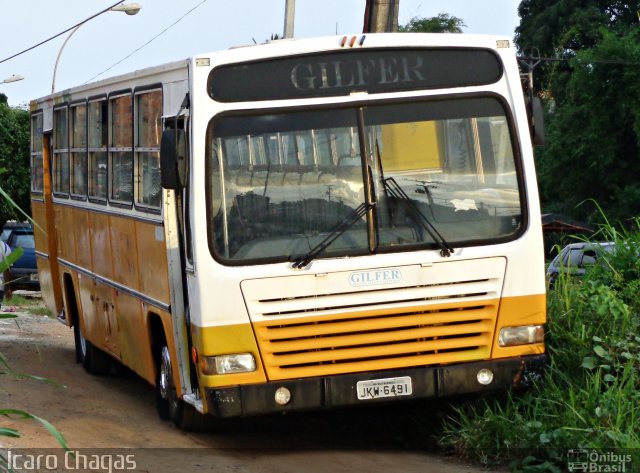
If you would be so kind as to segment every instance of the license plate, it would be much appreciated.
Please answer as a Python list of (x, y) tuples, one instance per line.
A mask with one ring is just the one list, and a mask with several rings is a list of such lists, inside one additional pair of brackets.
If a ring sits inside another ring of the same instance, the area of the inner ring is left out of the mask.
[(412, 395), (412, 382), (410, 376), (401, 377), (361, 381), (357, 382), (357, 399), (362, 400)]

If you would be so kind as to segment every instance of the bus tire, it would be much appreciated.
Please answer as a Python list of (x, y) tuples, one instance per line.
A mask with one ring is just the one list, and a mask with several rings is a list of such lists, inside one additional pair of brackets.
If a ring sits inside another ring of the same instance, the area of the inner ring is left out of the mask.
[(81, 340), (81, 336), (80, 332), (79, 323), (76, 321), (73, 326), (74, 336), (75, 351), (75, 355), (76, 363), (83, 363), (83, 353), (82, 355), (83, 350), (81, 346), (82, 341)]
[(156, 405), (159, 416), (166, 420), (171, 420), (180, 429), (186, 431), (196, 431), (201, 430), (204, 426), (204, 420), (205, 416), (197, 412), (192, 406), (187, 404), (178, 397), (173, 375), (170, 352), (165, 342), (163, 343), (159, 353), (159, 366), (156, 384)]
[(103, 375), (109, 373), (111, 366), (111, 360), (108, 355), (96, 347), (88, 340), (85, 337), (78, 321), (74, 325), (74, 336), (76, 347), (76, 358), (79, 363), (81, 363), (87, 372), (94, 375)]

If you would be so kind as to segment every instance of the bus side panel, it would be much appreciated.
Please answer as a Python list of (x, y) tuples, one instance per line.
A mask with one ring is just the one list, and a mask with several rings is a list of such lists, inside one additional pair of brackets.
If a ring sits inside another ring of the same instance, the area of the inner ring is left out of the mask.
[(48, 254), (47, 247), (48, 243), (46, 231), (46, 210), (44, 202), (35, 198), (37, 196), (32, 196), (31, 205), (33, 219), (37, 225), (34, 225), (34, 237), (36, 249), (43, 253)]
[(91, 271), (93, 270), (91, 258), (92, 251), (91, 246), (91, 236), (89, 224), (89, 212), (85, 210), (76, 209), (73, 213), (73, 227), (76, 232), (76, 258), (74, 262), (81, 267)]
[(98, 348), (118, 358), (121, 353), (117, 342), (118, 330), (118, 321), (116, 315), (116, 304), (117, 292), (110, 286), (96, 281), (90, 277), (82, 275), (75, 271), (66, 271), (65, 274), (70, 274), (78, 307), (78, 317), (82, 320), (81, 325), (85, 338)]
[(96, 288), (96, 284), (93, 278), (85, 276), (79, 276), (73, 284), (78, 284), (77, 288), (77, 292), (79, 296), (78, 303), (79, 316), (82, 320), (81, 326), (86, 338), (90, 332), (91, 333), (97, 332), (95, 308)]
[(95, 299), (96, 307), (95, 311), (97, 318), (97, 325), (99, 328), (99, 338), (96, 339), (98, 347), (109, 352), (117, 357), (120, 357), (120, 348), (118, 344), (118, 323), (115, 303), (117, 291), (109, 285), (97, 281), (96, 287), (97, 291), (97, 296)]
[(145, 315), (147, 311), (146, 305), (138, 299), (128, 294), (119, 293), (116, 299), (116, 310), (119, 330), (118, 337), (118, 344), (120, 348), (121, 361), (140, 376), (152, 384), (154, 383), (155, 373), (151, 348), (152, 344), (147, 326)]
[(49, 256), (49, 244), (46, 232), (47, 227), (46, 210), (46, 204), (41, 200), (32, 199), (31, 203), (32, 211), (32, 217), (36, 224), (34, 227), (34, 233), (36, 253), (36, 260), (42, 297), (47, 308), (53, 314), (57, 314), (58, 310), (55, 297), (55, 291)]
[(113, 280), (136, 291), (139, 291), (139, 280), (137, 258), (136, 229), (135, 220), (112, 215), (109, 219), (110, 221), (110, 234), (112, 254)]
[(137, 265), (140, 269), (140, 292), (162, 303), (169, 304), (170, 300), (168, 273), (168, 266), (166, 244), (164, 238), (164, 232), (162, 226), (136, 221), (136, 231), (138, 240)]
[[(117, 324), (115, 318), (115, 305), (112, 287), (100, 282), (92, 277), (88, 276), (80, 278), (80, 297), (79, 304), (83, 319), (82, 327), (86, 338), (101, 350), (107, 351), (113, 355), (118, 356), (119, 352), (117, 345)], [(78, 256), (76, 262), (84, 261), (87, 266), (81, 265), (84, 269), (95, 272), (96, 275), (110, 279), (112, 274), (111, 247), (109, 235), (109, 216), (93, 212), (86, 212), (86, 222), (87, 230), (82, 232), (88, 236), (89, 244), (79, 238)], [(67, 228), (75, 228), (75, 224)]]
[(58, 243), (57, 250), (60, 259), (74, 263), (77, 261), (76, 254), (76, 233), (80, 225), (74, 219), (78, 216), (74, 208), (63, 205), (55, 205), (54, 209), (56, 238)]
[(88, 218), (90, 229), (91, 240), (93, 246), (92, 259), (93, 271), (99, 275), (111, 279), (113, 271), (112, 267), (111, 246), (109, 227), (109, 216), (97, 213), (90, 213)]

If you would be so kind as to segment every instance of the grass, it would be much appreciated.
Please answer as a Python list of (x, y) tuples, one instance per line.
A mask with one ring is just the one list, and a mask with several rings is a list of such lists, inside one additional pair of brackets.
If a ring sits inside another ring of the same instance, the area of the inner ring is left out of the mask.
[(617, 250), (588, 271), (584, 278), (577, 279), (561, 274), (554, 290), (548, 294), (548, 320), (547, 343), (550, 364), (544, 381), (523, 395), (510, 395), (503, 399), (487, 398), (476, 400), (455, 409), (443, 426), (439, 439), (441, 446), (485, 464), (510, 464), (511, 470), (518, 472), (566, 472), (569, 451), (579, 449), (593, 449), (599, 452), (624, 452), (632, 455), (632, 466), (640, 467), (640, 367), (640, 259), (638, 253), (640, 246), (640, 226), (636, 221), (636, 231), (619, 231), (609, 225), (602, 228), (593, 240), (616, 241)]
[(39, 297), (27, 297), (15, 294), (10, 298), (5, 298), (3, 301), (3, 306), (14, 306), (18, 312), (25, 312), (34, 315), (51, 317), (51, 313), (45, 306), (41, 298)]

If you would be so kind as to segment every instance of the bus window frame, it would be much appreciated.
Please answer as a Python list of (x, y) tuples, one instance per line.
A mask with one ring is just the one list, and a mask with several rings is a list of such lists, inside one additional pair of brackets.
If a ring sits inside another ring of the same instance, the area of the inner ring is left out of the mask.
[[(30, 185), (30, 190), (31, 194), (44, 195), (44, 128), (44, 110), (41, 108), (32, 112), (30, 116), (30, 164), (31, 168)], [(40, 139), (38, 140), (40, 145), (39, 149), (34, 149), (35, 139), (35, 134), (38, 133), (38, 129), (33, 127), (33, 121), (36, 117), (40, 116), (40, 123), (41, 127), (39, 131)], [(34, 166), (35, 159), (39, 160), (39, 166)], [(40, 171), (39, 176), (33, 171), (38, 170)], [(36, 181), (40, 183), (40, 187), (35, 186)]]
[[(69, 168), (69, 174), (67, 178), (69, 189), (65, 192), (58, 191), (59, 185), (58, 167), (59, 168), (57, 156), (66, 154), (68, 160), (70, 160), (69, 141), (69, 104), (66, 102), (53, 106), (52, 141), (53, 145), (52, 150), (52, 195), (57, 198), (69, 199), (70, 184), (70, 165)], [(64, 109), (66, 116), (66, 129), (65, 131), (67, 143), (65, 148), (57, 148), (57, 141), (58, 133), (56, 129), (57, 123), (57, 112)]]
[(159, 91), (161, 95), (161, 100), (159, 114), (160, 131), (162, 135), (164, 123), (163, 117), (164, 113), (164, 102), (165, 98), (163, 84), (161, 83), (155, 83), (134, 88), (132, 95), (133, 121), (133, 146), (132, 150), (133, 154), (133, 208), (139, 211), (157, 215), (161, 215), (162, 203), (162, 188), (160, 188), (160, 202), (158, 206), (144, 204), (139, 201), (139, 184), (142, 177), (139, 172), (139, 154), (145, 152), (158, 152), (158, 166), (160, 166), (160, 140), (157, 147), (146, 147), (138, 146), (138, 139), (139, 135), (138, 124), (138, 105), (137, 98), (142, 95), (154, 92)]
[[(116, 90), (109, 93), (107, 98), (108, 106), (108, 133), (107, 142), (108, 158), (107, 165), (108, 173), (107, 200), (110, 206), (126, 209), (133, 209), (134, 201), (134, 190), (135, 186), (133, 161), (134, 161), (133, 151), (134, 147), (134, 132), (135, 128), (133, 111), (134, 105), (132, 89)], [(131, 141), (128, 147), (126, 146), (121, 147), (113, 146), (113, 101), (123, 97), (128, 97), (131, 101), (129, 114), (131, 123), (130, 124)], [(131, 157), (131, 176), (130, 176), (132, 188), (131, 193), (131, 200), (121, 200), (113, 198), (114, 181), (113, 162), (113, 153), (130, 153)]]
[[(69, 157), (70, 179), (70, 189), (69, 194), (71, 199), (79, 201), (86, 201), (88, 198), (88, 102), (85, 98), (71, 102), (69, 105), (69, 113), (68, 117), (69, 123)], [(75, 147), (73, 141), (75, 121), (72, 124), (73, 113), (73, 109), (84, 105), (85, 109), (85, 127), (84, 131), (85, 147)], [(75, 169), (76, 163), (73, 155), (80, 153), (84, 154), (85, 168), (85, 190), (84, 194), (80, 194), (74, 193), (75, 175)]]
[[(87, 131), (87, 157), (88, 161), (87, 170), (88, 178), (87, 189), (88, 201), (96, 204), (107, 205), (108, 201), (109, 171), (109, 161), (108, 157), (109, 149), (108, 144), (109, 138), (108, 134), (109, 130), (108, 98), (107, 94), (99, 94), (101, 95), (90, 96), (87, 100), (87, 118), (88, 122)], [(89, 108), (92, 103), (101, 103), (102, 101), (107, 109), (107, 115), (106, 122), (102, 125), (107, 128), (107, 136), (103, 147), (92, 147), (89, 137), (91, 126)], [(106, 169), (106, 188), (105, 196), (101, 197), (97, 195), (92, 195), (91, 190), (92, 179), (91, 176), (91, 153), (104, 152), (107, 158)]]

